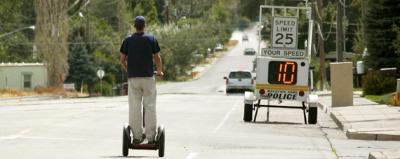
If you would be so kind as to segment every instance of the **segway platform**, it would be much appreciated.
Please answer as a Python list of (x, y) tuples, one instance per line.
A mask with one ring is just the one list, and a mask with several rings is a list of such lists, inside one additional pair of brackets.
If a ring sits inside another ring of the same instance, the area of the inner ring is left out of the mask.
[(164, 157), (165, 143), (165, 129), (163, 125), (159, 126), (157, 132), (156, 140), (154, 144), (133, 144), (131, 138), (131, 134), (130, 136), (131, 129), (129, 125), (127, 123), (123, 128), (123, 135), (122, 152), (123, 156), (128, 156), (129, 150), (129, 149), (144, 150), (158, 150), (158, 156), (160, 157)]

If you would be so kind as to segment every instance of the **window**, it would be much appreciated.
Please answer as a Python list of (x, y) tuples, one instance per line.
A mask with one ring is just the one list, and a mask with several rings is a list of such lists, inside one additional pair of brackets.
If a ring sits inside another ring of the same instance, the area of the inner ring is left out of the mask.
[(23, 85), (24, 89), (30, 89), (32, 84), (31, 83), (32, 74), (23, 74)]
[(236, 72), (232, 72), (229, 74), (229, 78), (232, 79), (241, 78), (239, 79), (244, 78), (251, 78), (251, 73), (249, 72), (245, 72), (240, 71)]

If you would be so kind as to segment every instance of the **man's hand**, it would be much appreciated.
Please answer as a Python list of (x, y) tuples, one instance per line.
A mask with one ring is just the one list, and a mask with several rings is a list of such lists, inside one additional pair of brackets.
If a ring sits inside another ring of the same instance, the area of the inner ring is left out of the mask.
[(165, 74), (161, 71), (157, 71), (156, 76), (161, 77), (165, 76), (163, 75)]
[(127, 71), (127, 65), (126, 61), (127, 57), (125, 54), (121, 53), (120, 59), (120, 63), (123, 67), (125, 71), (126, 73)]
[(153, 56), (156, 66), (157, 70), (156, 76), (157, 75), (160, 79), (164, 74), (162, 70), (162, 62), (161, 57), (159, 52), (157, 53)]

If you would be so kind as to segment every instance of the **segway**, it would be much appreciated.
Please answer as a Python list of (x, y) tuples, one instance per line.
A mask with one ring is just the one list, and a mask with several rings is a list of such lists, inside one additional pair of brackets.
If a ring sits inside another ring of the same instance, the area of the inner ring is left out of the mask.
[(156, 139), (154, 144), (133, 144), (131, 138), (130, 131), (131, 133), (131, 126), (130, 128), (129, 124), (125, 124), (125, 125), (123, 128), (123, 134), (122, 153), (124, 157), (128, 156), (129, 150), (129, 149), (144, 150), (158, 150), (158, 156), (160, 157), (164, 157), (165, 143), (165, 129), (163, 125), (162, 125), (158, 127)]

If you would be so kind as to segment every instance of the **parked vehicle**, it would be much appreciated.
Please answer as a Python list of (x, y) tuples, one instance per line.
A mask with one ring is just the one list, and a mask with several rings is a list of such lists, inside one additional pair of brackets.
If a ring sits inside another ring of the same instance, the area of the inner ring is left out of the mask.
[(248, 35), (243, 35), (242, 37), (242, 41), (248, 41)]
[(250, 71), (231, 71), (227, 77), (223, 77), (226, 81), (226, 93), (230, 93), (230, 92), (235, 90), (238, 91), (244, 91), (248, 90), (250, 91), (254, 90), (254, 79)]
[(245, 48), (244, 53), (244, 55), (255, 55), (256, 53), (255, 49), (251, 48)]
[(218, 43), (214, 49), (216, 51), (223, 51), (224, 48), (222, 44)]

